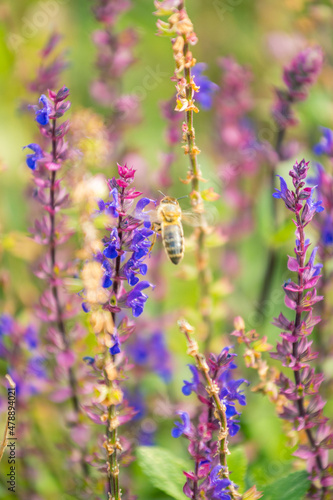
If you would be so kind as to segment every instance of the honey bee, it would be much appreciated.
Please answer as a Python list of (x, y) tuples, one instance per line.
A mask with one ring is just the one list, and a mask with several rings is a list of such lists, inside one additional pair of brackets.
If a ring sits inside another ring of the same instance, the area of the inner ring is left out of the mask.
[(155, 225), (161, 233), (162, 241), (167, 254), (171, 262), (176, 265), (183, 259), (185, 247), (185, 243), (182, 222), (182, 211), (177, 199), (169, 196), (164, 196), (157, 209), (157, 222)]

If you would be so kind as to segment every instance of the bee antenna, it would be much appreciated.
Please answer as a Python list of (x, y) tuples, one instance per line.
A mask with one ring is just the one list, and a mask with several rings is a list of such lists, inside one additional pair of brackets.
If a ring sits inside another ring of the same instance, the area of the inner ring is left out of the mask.
[(166, 197), (166, 195), (160, 190), (157, 191), (163, 195), (163, 197)]
[(184, 196), (177, 198), (177, 201), (184, 198), (188, 198), (188, 195), (184, 195)]

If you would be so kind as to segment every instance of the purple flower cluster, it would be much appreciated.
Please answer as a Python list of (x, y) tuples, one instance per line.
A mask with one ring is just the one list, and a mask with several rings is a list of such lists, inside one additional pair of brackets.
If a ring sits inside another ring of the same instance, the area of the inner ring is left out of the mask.
[[(104, 273), (102, 286), (106, 289), (112, 288), (111, 292), (115, 303), (106, 303), (103, 307), (114, 315), (124, 308), (130, 308), (134, 317), (141, 316), (148, 297), (143, 291), (152, 286), (149, 282), (144, 280), (140, 281), (140, 276), (145, 276), (148, 269), (145, 260), (149, 253), (151, 245), (150, 237), (154, 234), (149, 221), (143, 221), (144, 216), (143, 211), (152, 200), (142, 197), (133, 208), (134, 202), (142, 193), (130, 187), (134, 179), (135, 170), (126, 166), (118, 165), (119, 179), (114, 178), (108, 181), (110, 196), (109, 201), (105, 202), (101, 199), (98, 203), (100, 213), (105, 213), (111, 217), (112, 223), (109, 235), (103, 239), (104, 251), (96, 255), (95, 259), (101, 263)], [(113, 355), (120, 352), (120, 343), (118, 335), (114, 333), (114, 346), (110, 349)], [(89, 311), (89, 305), (84, 302), (83, 307), (85, 311)], [(130, 288), (128, 291), (124, 285), (126, 281)]]
[(19, 396), (18, 400), (22, 410), (26, 406), (30, 397), (41, 392), (45, 391), (48, 386), (48, 379), (45, 368), (46, 357), (40, 343), (38, 330), (32, 325), (22, 326), (9, 315), (5, 314), (0, 316), (0, 357), (6, 361), (7, 367), (6, 371), (12, 378), (16, 385), (16, 391)]
[[(201, 372), (195, 365), (189, 365), (192, 375), (192, 381), (184, 381), (182, 392), (187, 396), (194, 392), (204, 407), (200, 414), (198, 425), (193, 425), (187, 412), (179, 412), (181, 422), (176, 422), (175, 427), (172, 431), (172, 436), (177, 438), (183, 435), (190, 441), (188, 450), (194, 461), (196, 467), (194, 472), (184, 473), (187, 479), (184, 488), (184, 492), (189, 498), (193, 498), (194, 491), (199, 497), (223, 500), (228, 500), (232, 498), (228, 490), (231, 485), (236, 486), (227, 478), (223, 477), (222, 470), (224, 466), (219, 461), (218, 442), (213, 436), (220, 428), (219, 423), (215, 415), (213, 400), (207, 394), (207, 384)], [(237, 367), (233, 360), (236, 354), (230, 352), (230, 348), (225, 347), (218, 356), (211, 354), (208, 361), (209, 375), (214, 384), (218, 386), (218, 396), (225, 409), (229, 436), (235, 436), (240, 429), (238, 417), (240, 413), (236, 408), (236, 403), (243, 406), (246, 404), (245, 395), (239, 389), (240, 385), (248, 382), (244, 379), (234, 379), (232, 372)]]
[(312, 341), (308, 340), (308, 336), (312, 333), (314, 326), (320, 321), (320, 317), (312, 315), (312, 310), (315, 304), (324, 297), (317, 296), (316, 287), (320, 276), (321, 264), (314, 264), (317, 248), (312, 251), (308, 261), (306, 255), (311, 242), (305, 238), (304, 229), (312, 220), (316, 212), (322, 212), (321, 201), (313, 202), (312, 193), (313, 188), (305, 187), (309, 163), (302, 160), (299, 164), (297, 161), (289, 174), (292, 179), (294, 189), (290, 191), (284, 179), (280, 177), (281, 188), (273, 196), (282, 199), (287, 207), (295, 215), (296, 234), (295, 257), (289, 257), (288, 264), (288, 270), (297, 273), (297, 283), (290, 280), (283, 285), (286, 306), (293, 310), (295, 314), (295, 318), (292, 322), (281, 313), (275, 320), (274, 324), (282, 330), (281, 336), (282, 342), (277, 344), (277, 352), (271, 353), (272, 357), (281, 361), (282, 365), (293, 370), (294, 374), (294, 380), (289, 379), (285, 374), (281, 373), (277, 382), (280, 392), (288, 401), (280, 416), (293, 424), (295, 431), (305, 431), (308, 438), (308, 445), (301, 445), (294, 454), (305, 459), (312, 483), (310, 498), (322, 498), (333, 484), (332, 475), (332, 464), (328, 464), (328, 449), (333, 447), (333, 434), (327, 423), (327, 418), (322, 414), (325, 403), (318, 392), (323, 379), (322, 374), (316, 374), (314, 369), (309, 366), (309, 362), (316, 358), (318, 354), (311, 349)]
[(130, 345), (128, 349), (128, 353), (135, 363), (137, 368), (143, 367), (146, 371), (155, 373), (163, 379), (165, 383), (169, 383), (172, 377), (171, 362), (171, 358), (170, 353), (166, 346), (164, 333), (158, 330), (148, 336), (140, 336), (140, 338), (135, 339), (135, 342)]
[(58, 247), (70, 238), (71, 233), (66, 227), (66, 220), (60, 210), (68, 205), (68, 194), (57, 175), (69, 153), (68, 146), (65, 137), (69, 128), (69, 124), (67, 120), (59, 124), (58, 120), (62, 118), (70, 107), (71, 103), (67, 100), (69, 95), (69, 89), (64, 86), (57, 92), (49, 91), (49, 98), (42, 94), (39, 99), (39, 105), (29, 106), (34, 112), (41, 135), (48, 141), (50, 148), (50, 153), (36, 143), (25, 146), (34, 152), (26, 155), (26, 164), (32, 171), (36, 188), (34, 197), (41, 205), (45, 214), (35, 221), (32, 231), (35, 242), (45, 246), (45, 252), (36, 268), (35, 274), (46, 282), (46, 286), (36, 310), (38, 316), (47, 326), (48, 350), (53, 353), (57, 361), (55, 368), (55, 375), (60, 384), (56, 391), (64, 391), (64, 399), (71, 398), (75, 412), (79, 413), (78, 392), (77, 382), (74, 373), (74, 365), (76, 357), (71, 347), (66, 321), (76, 315), (79, 309), (79, 300), (65, 291), (64, 281), (70, 264), (59, 257)]
[(284, 70), (283, 75), (283, 80), (288, 89), (276, 89), (276, 101), (273, 110), (273, 116), (280, 129), (284, 129), (290, 126), (297, 124), (297, 120), (292, 109), (292, 104), (306, 99), (308, 94), (308, 88), (315, 83), (323, 65), (323, 54), (320, 47), (309, 47), (298, 54)]

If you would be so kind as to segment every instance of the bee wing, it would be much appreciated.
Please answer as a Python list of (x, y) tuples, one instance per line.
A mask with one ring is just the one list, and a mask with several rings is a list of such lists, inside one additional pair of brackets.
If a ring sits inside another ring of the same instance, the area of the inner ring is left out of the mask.
[(193, 227), (199, 227), (201, 224), (201, 215), (197, 213), (189, 211), (183, 211), (182, 214), (181, 220), (186, 224)]
[[(195, 212), (191, 211), (182, 211), (182, 221), (187, 224), (193, 227), (200, 227), (202, 222), (201, 215)], [(204, 213), (204, 217), (206, 222), (208, 226), (216, 226), (218, 219), (218, 213), (214, 206), (209, 208), (205, 207), (206, 209)]]

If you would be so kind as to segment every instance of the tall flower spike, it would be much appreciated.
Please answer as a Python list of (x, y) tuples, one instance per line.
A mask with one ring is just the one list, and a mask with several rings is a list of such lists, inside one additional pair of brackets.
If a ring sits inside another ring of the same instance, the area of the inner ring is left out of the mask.
[(95, 399), (93, 408), (88, 408), (88, 414), (94, 421), (106, 425), (106, 439), (103, 444), (104, 455), (98, 456), (93, 464), (97, 466), (104, 464), (103, 469), (107, 471), (108, 479), (108, 494), (117, 500), (121, 497), (119, 474), (119, 467), (128, 465), (131, 459), (130, 448), (119, 434), (118, 427), (133, 418), (136, 411), (129, 407), (123, 391), (121, 382), (129, 368), (122, 345), (135, 330), (135, 324), (126, 314), (125, 310), (130, 309), (134, 318), (141, 315), (148, 297), (145, 291), (152, 286), (148, 281), (139, 279), (147, 274), (148, 267), (146, 261), (151, 245), (149, 239), (153, 233), (148, 222), (144, 222), (143, 210), (152, 200), (142, 197), (134, 206), (135, 200), (142, 194), (131, 187), (134, 180), (135, 170), (118, 164), (119, 177), (108, 180), (109, 201), (98, 201), (99, 212), (109, 216), (108, 233), (102, 240), (104, 249), (95, 253), (94, 258), (84, 265), (82, 273), (84, 288), (82, 294), (84, 298), (83, 310), (90, 313), (91, 324), (102, 352), (94, 358), (89, 359), (89, 365), (99, 376), (95, 388), (99, 396)]
[[(191, 21), (186, 10), (184, 1), (173, 2), (167, 1), (163, 2), (154, 2), (157, 9), (155, 15), (160, 16), (169, 15), (167, 22), (157, 20), (158, 35), (171, 37), (173, 56), (175, 64), (175, 70), (172, 80), (176, 82), (176, 111), (185, 114), (185, 121), (182, 128), (183, 133), (184, 153), (189, 157), (189, 166), (186, 178), (183, 182), (187, 184), (191, 183), (192, 190), (189, 196), (193, 210), (198, 214), (200, 222), (195, 234), (196, 246), (196, 255), (200, 292), (200, 301), (199, 305), (205, 326), (206, 347), (208, 347), (213, 333), (213, 327), (211, 319), (211, 310), (212, 306), (209, 292), (211, 277), (208, 266), (208, 253), (204, 243), (209, 230), (204, 211), (204, 200), (213, 201), (219, 197), (211, 188), (200, 192), (200, 182), (205, 180), (202, 176), (197, 157), (200, 153), (200, 149), (196, 146), (193, 114), (199, 112), (196, 102), (196, 97), (200, 90), (192, 71), (195, 67), (196, 61), (190, 49), (198, 40)], [(198, 78), (201, 69), (199, 66)]]
[[(270, 178), (272, 189), (275, 189), (276, 177), (276, 166), (279, 161), (288, 160), (292, 155), (290, 150), (294, 149), (284, 145), (286, 132), (289, 127), (296, 125), (298, 121), (295, 116), (293, 107), (295, 103), (305, 100), (307, 98), (309, 89), (316, 81), (322, 68), (323, 62), (323, 53), (320, 47), (310, 47), (297, 54), (288, 66), (284, 68), (283, 75), (283, 80), (287, 88), (285, 89), (277, 88), (276, 93), (275, 102), (272, 111), (273, 118), (277, 126), (275, 145), (275, 158), (272, 163)], [(269, 252), (266, 270), (259, 299), (258, 311), (263, 309), (263, 305), (270, 291), (276, 265), (277, 257), (275, 249), (272, 247)], [(272, 217), (275, 228), (277, 228), (277, 213), (275, 200), (272, 200)]]
[(288, 270), (297, 273), (297, 282), (289, 281), (283, 285), (286, 306), (294, 311), (294, 320), (290, 321), (282, 314), (274, 320), (274, 324), (282, 330), (281, 336), (282, 342), (277, 344), (277, 351), (270, 354), (274, 358), (280, 360), (283, 366), (290, 368), (294, 372), (293, 380), (282, 374), (278, 380), (279, 392), (287, 401), (282, 410), (281, 417), (291, 422), (296, 431), (304, 431), (308, 439), (308, 445), (300, 445), (295, 455), (307, 460), (307, 467), (311, 484), (309, 498), (329, 498), (333, 485), (333, 464), (328, 464), (328, 449), (333, 447), (333, 434), (327, 423), (327, 419), (323, 413), (324, 402), (318, 392), (323, 377), (315, 374), (314, 370), (310, 368), (309, 362), (317, 357), (317, 353), (312, 351), (311, 343), (308, 339), (316, 323), (320, 321), (320, 317), (312, 317), (313, 306), (324, 298), (316, 294), (316, 288), (320, 275), (321, 264), (314, 264), (316, 247), (307, 260), (307, 253), (310, 243), (305, 237), (304, 229), (312, 220), (316, 212), (321, 212), (323, 208), (320, 201), (314, 202), (312, 198), (312, 188), (304, 187), (310, 163), (303, 161), (297, 162), (289, 173), (294, 189), (290, 190), (282, 177), (281, 188), (273, 196), (284, 201), (286, 208), (293, 212), (296, 229), (295, 257), (289, 257), (288, 264)]
[[(39, 104), (29, 107), (35, 111), (35, 118), (41, 134), (49, 142), (50, 152), (45, 151), (39, 144), (30, 144), (26, 147), (34, 152), (26, 155), (26, 164), (31, 169), (36, 187), (35, 199), (41, 204), (45, 215), (36, 220), (32, 230), (35, 242), (45, 246), (45, 253), (38, 265), (36, 275), (47, 283), (37, 308), (37, 315), (47, 327), (47, 334), (48, 350), (54, 354), (56, 360), (54, 377), (61, 384), (50, 397), (56, 401), (68, 399), (71, 403), (74, 414), (74, 426), (71, 418), (71, 425), (74, 429), (80, 422), (81, 411), (79, 399), (80, 389), (76, 374), (76, 357), (72, 347), (73, 337), (77, 334), (75, 326), (70, 330), (67, 321), (75, 316), (79, 309), (79, 303), (76, 297), (67, 293), (64, 283), (64, 279), (68, 271), (69, 263), (60, 258), (58, 248), (70, 238), (71, 234), (66, 226), (66, 221), (60, 210), (68, 204), (68, 195), (57, 175), (68, 155), (68, 147), (65, 137), (68, 131), (69, 125), (68, 120), (59, 124), (59, 120), (65, 115), (71, 104), (68, 100), (69, 92), (68, 87), (63, 87), (57, 92), (49, 91), (49, 98), (42, 94), (39, 99)], [(87, 476), (87, 465), (85, 461), (83, 448), (81, 447), (81, 462), (83, 475)]]
[[(183, 435), (190, 441), (188, 450), (194, 461), (195, 467), (194, 472), (184, 472), (186, 479), (183, 491), (188, 498), (210, 498), (214, 500), (235, 500), (242, 497), (237, 491), (238, 487), (230, 480), (227, 462), (227, 457), (230, 453), (228, 446), (228, 436), (234, 436), (240, 429), (238, 417), (240, 413), (236, 408), (235, 403), (242, 405), (246, 404), (245, 396), (239, 388), (243, 383), (248, 383), (243, 379), (235, 380), (231, 371), (237, 367), (234, 362), (235, 354), (231, 353), (229, 347), (224, 348), (218, 356), (211, 354), (208, 360), (199, 352), (197, 342), (192, 338), (193, 328), (184, 320), (179, 320), (180, 331), (185, 335), (188, 347), (188, 354), (194, 358), (196, 365), (190, 367), (193, 377), (192, 382), (184, 381), (183, 394), (188, 395), (195, 392), (203, 408), (200, 408), (200, 416), (198, 425), (194, 425), (186, 412), (179, 412), (182, 422), (176, 422), (172, 434), (175, 439)], [(260, 498), (261, 494), (252, 488), (253, 498)]]

